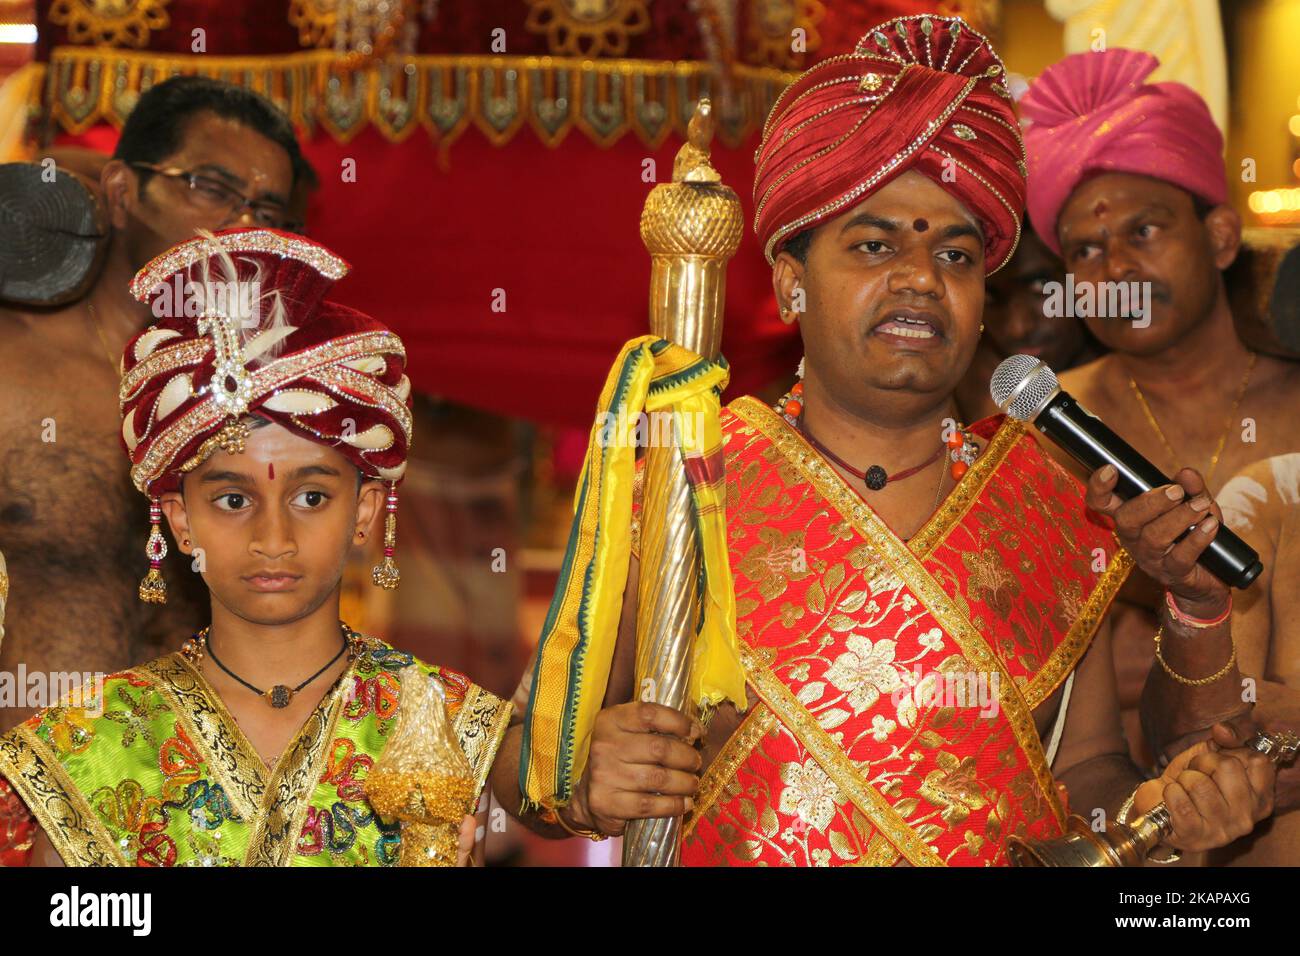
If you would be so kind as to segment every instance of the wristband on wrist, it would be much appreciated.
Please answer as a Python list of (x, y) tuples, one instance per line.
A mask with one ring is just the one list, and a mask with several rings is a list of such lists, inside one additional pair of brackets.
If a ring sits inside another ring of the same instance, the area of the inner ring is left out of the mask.
[(1165, 603), (1174, 622), (1195, 629), (1204, 629), (1216, 627), (1226, 622), (1230, 618), (1232, 607), (1232, 596), (1229, 592), (1228, 602), (1224, 611), (1216, 617), (1211, 619), (1197, 618), (1187, 614), (1179, 609), (1171, 592), (1166, 588), (1165, 593)]
[(548, 809), (538, 816), (544, 822), (558, 825), (572, 835), (598, 842), (608, 839), (608, 835), (591, 830), (583, 830), (570, 825), (562, 816), (558, 810)]

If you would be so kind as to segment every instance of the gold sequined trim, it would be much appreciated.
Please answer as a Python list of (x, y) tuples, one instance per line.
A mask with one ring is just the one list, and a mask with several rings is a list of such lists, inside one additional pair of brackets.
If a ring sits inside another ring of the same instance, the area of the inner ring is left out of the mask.
[(1029, 707), (1034, 708), (1048, 698), (1075, 667), (1087, 649), (1098, 626), (1110, 603), (1125, 581), (1135, 564), (1133, 557), (1121, 546), (1110, 560), (1109, 565), (1066, 634), (1022, 692)]
[(745, 717), (740, 725), (727, 740), (702, 777), (693, 810), (684, 820), (682, 830), (683, 841), (689, 838), (699, 820), (711, 808), (726, 785), (733, 780), (740, 767), (746, 762), (761, 739), (773, 730), (778, 724), (777, 718), (765, 704), (759, 702)]
[(154, 688), (163, 698), (188, 737), (199, 751), (211, 775), (219, 781), (225, 793), (244, 821), (251, 825), (256, 819), (265, 791), (265, 767), (255, 749), (217, 694), (199, 672), (178, 651), (136, 668), (135, 673), (150, 679)]
[(800, 80), (822, 71), (834, 64), (851, 60), (869, 59), (879, 62), (881, 58), (857, 52), (829, 57), (810, 67), (782, 89), (774, 101), (763, 124), (760, 145), (766, 142), (777, 117), (812, 92), (830, 85), (857, 80), (860, 77), (843, 77), (819, 83), (807, 88), (788, 102), (787, 98)]
[(402, 142), (422, 128), (440, 145), (451, 144), (468, 129), (477, 129), (492, 145), (505, 145), (528, 129), (547, 147), (558, 147), (574, 129), (603, 148), (629, 135), (654, 148), (675, 132), (684, 139), (695, 102), (728, 86), (734, 94), (729, 109), (719, 111), (718, 137), (725, 145), (738, 147), (758, 131), (777, 93), (798, 75), (796, 71), (736, 62), (726, 69), (707, 61), (507, 55), (395, 55), (354, 68), (332, 49), (262, 56), (175, 55), (156, 51), (135, 52), (101, 47), (58, 46), (49, 52), (49, 64), (35, 64), (28, 105), (35, 116), (46, 116), (52, 125), (76, 135), (101, 122), (120, 128), (142, 91), (174, 74), (199, 75), (222, 79), (264, 95), (286, 113), (295, 126), (346, 143), (370, 127), (390, 142)]
[(996, 189), (984, 177), (969, 166), (947, 152), (931, 143), (928, 148), (937, 154), (952, 162), (980, 182), (1004, 207), (1015, 224), (1015, 236), (1004, 259), (993, 269), (989, 271), (988, 275), (995, 273), (1005, 266), (1010, 260), (1019, 244), (1021, 234), (1021, 214), (1017, 212), (1002, 194)]
[(267, 780), (267, 787), (262, 806), (243, 861), (244, 866), (290, 866), (297, 851), (297, 841), (302, 830), (308, 808), (335, 735), (335, 730), (347, 700), (354, 689), (354, 675), (358, 663), (362, 658), (358, 656), (340, 678), (337, 687), (312, 713), (288, 749), (281, 755)]
[(128, 288), (132, 296), (140, 301), (146, 301), (151, 292), (176, 273), (212, 256), (215, 244), (233, 256), (245, 253), (268, 253), (302, 262), (311, 266), (324, 276), (337, 280), (346, 275), (350, 268), (347, 262), (316, 243), (266, 230), (251, 230), (247, 232), (213, 239), (204, 237), (189, 240), (174, 247), (153, 259), (136, 274)]
[(151, 354), (131, 368), (122, 379), (119, 392), (119, 405), (123, 406), (134, 397), (141, 386), (151, 378), (184, 366), (199, 364), (212, 348), (212, 339), (204, 337), (162, 348)]
[(1024, 423), (1008, 415), (1002, 424), (988, 441), (984, 451), (962, 476), (949, 494), (922, 527), (908, 542), (908, 546), (920, 561), (924, 561), (933, 551), (960, 523), (970, 508), (983, 492), (988, 482), (1013, 448), (1025, 433)]
[[(850, 139), (869, 119), (875, 111), (887, 98), (904, 74), (900, 72), (892, 81), (889, 88), (882, 93), (848, 130), (837, 139), (814, 153), (804, 157), (781, 173), (767, 188), (762, 196), (757, 199), (754, 217), (755, 229), (764, 209), (774, 191), (795, 173), (804, 167), (827, 155)], [(780, 151), (778, 146), (757, 166), (755, 172), (756, 184), (763, 176), (768, 164), (774, 161)], [(820, 111), (801, 124), (801, 128), (835, 110), (836, 106), (832, 106)]]
[(406, 404), (398, 399), (392, 388), (363, 373), (342, 365), (336, 365), (315, 376), (323, 383), (342, 390), (350, 401), (357, 402), (357, 392), (369, 402), (362, 402), (385, 412), (399, 423), (408, 445), (412, 437), (413, 426), (411, 413)]

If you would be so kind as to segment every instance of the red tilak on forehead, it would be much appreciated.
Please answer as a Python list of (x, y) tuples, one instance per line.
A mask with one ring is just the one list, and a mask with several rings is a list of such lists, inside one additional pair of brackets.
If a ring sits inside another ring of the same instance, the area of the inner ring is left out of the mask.
[(1094, 214), (1096, 217), (1100, 217), (1107, 212), (1108, 206), (1105, 200), (1099, 200), (1094, 207)]
[(928, 230), (929, 226), (928, 221), (923, 218), (917, 218), (913, 223), (914, 230), (918, 232), (924, 232)]
[(273, 463), (268, 463), (268, 476), (269, 480), (274, 480), (275, 476)]

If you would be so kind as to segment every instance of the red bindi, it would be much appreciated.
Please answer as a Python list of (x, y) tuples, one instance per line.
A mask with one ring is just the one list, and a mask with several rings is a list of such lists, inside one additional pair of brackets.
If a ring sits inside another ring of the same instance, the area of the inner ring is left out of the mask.
[(268, 463), (268, 476), (269, 480), (274, 480), (275, 475), (274, 472), (274, 467), (273, 463)]
[(1101, 217), (1108, 209), (1107, 203), (1103, 200), (1097, 202), (1094, 208), (1094, 215), (1097, 217)]
[(914, 230), (918, 232), (925, 232), (929, 227), (928, 221), (923, 218), (917, 218), (913, 223)]

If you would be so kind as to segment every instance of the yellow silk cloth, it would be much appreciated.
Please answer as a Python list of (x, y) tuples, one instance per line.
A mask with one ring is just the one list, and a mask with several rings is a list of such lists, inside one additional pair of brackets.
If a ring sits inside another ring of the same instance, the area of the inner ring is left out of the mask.
[(635, 475), (638, 426), (645, 428), (645, 414), (670, 412), (679, 426), (687, 418), (697, 426), (674, 428), (691, 491), (702, 564), (698, 590), (700, 613), (693, 652), (689, 694), (702, 708), (730, 700), (742, 711), (745, 705), (745, 677), (737, 643), (734, 594), (727, 549), (724, 475), (719, 397), (730, 376), (724, 360), (711, 362), (694, 353), (650, 335), (627, 342), (611, 369), (603, 389), (575, 499), (575, 515), (558, 584), (539, 643), (521, 753), (520, 786), (526, 807), (566, 805), (586, 766), (592, 729), (605, 695), (613, 659), (631, 553), (632, 490)]

